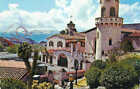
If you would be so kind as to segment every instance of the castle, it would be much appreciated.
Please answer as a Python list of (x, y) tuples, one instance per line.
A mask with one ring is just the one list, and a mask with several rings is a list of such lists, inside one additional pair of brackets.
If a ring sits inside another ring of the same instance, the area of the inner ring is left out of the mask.
[(49, 58), (42, 57), (42, 62), (49, 63), (59, 66), (68, 68), (69, 69), (73, 69), (76, 62), (79, 64), (79, 68), (82, 69), (86, 70), (87, 69), (89, 65), (87, 65), (95, 60), (102, 59), (102, 55), (105, 54), (114, 47), (118, 45), (124, 38), (129, 38), (131, 41), (133, 45), (135, 50), (140, 50), (140, 24), (123, 24), (123, 18), (119, 17), (119, 0), (100, 0), (100, 7), (101, 15), (100, 17), (95, 19), (96, 25), (97, 26), (84, 32), (77, 32), (76, 27), (75, 29), (75, 24), (71, 21), (67, 24), (67, 28), (59, 34), (54, 35), (46, 39), (48, 40), (46, 46), (47, 44), (47, 49), (49, 54)]

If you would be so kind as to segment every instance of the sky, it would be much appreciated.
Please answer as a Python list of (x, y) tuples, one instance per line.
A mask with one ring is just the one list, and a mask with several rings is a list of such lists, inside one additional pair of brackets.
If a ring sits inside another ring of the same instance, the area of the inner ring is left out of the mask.
[[(47, 33), (45, 34), (57, 31), (60, 31), (66, 28), (67, 23), (71, 20), (76, 24), (76, 27), (78, 31), (84, 31), (89, 29), (95, 27), (95, 18), (100, 16), (100, 9), (99, 0), (0, 0), (0, 32), (13, 32), (15, 31), (17, 27), (21, 25), (25, 27), (28, 31), (33, 32), (39, 33), (40, 32)], [(140, 0), (120, 0), (120, 11), (119, 15), (124, 18), (124, 23), (140, 23)], [(72, 17), (72, 18), (69, 17), (73, 16)]]

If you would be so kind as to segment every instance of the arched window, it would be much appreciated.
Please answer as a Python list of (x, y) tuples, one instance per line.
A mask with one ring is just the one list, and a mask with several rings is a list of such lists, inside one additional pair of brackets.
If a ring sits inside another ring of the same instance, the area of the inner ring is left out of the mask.
[(63, 43), (60, 41), (58, 42), (57, 43), (57, 47), (63, 47)]
[(110, 16), (115, 17), (115, 9), (116, 8), (112, 7), (110, 9)]
[(53, 47), (54, 45), (55, 44), (51, 41), (48, 43), (50, 44), (48, 45)]
[(83, 42), (81, 42), (81, 47), (85, 47), (85, 43)]
[(102, 0), (100, 0), (100, 3), (102, 3)]
[(105, 7), (102, 7), (101, 12), (101, 16), (104, 17), (105, 17), (105, 13), (106, 9)]
[(109, 39), (109, 46), (113, 45), (112, 44), (112, 39)]
[(60, 54), (58, 60), (57, 61), (57, 65), (63, 67), (68, 67), (68, 61), (66, 56), (64, 55), (66, 54)]

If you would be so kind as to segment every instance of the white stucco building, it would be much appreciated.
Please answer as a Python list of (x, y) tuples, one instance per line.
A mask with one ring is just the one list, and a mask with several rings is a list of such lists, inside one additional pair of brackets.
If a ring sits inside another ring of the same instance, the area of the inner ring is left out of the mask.
[(46, 39), (48, 40), (47, 44), (48, 55), (49, 53), (49, 58), (45, 58), (47, 59), (42, 61), (48, 64), (48, 62), (54, 65), (62, 66), (63, 67), (67, 67), (68, 69), (72, 69), (74, 66), (75, 61), (79, 61), (77, 62), (81, 65), (78, 67), (85, 69), (87, 69), (87, 66), (90, 66), (85, 63), (87, 63), (92, 62), (97, 59), (103, 59), (103, 55), (106, 56), (107, 56), (108, 52), (109, 51), (113, 48), (119, 46), (120, 42), (124, 39), (126, 39), (126, 38), (132, 42), (135, 50), (140, 51), (140, 25), (139, 23), (135, 24), (123, 24), (123, 18), (119, 17), (119, 0), (100, 0), (100, 9), (101, 15), (97, 18), (95, 19), (95, 23), (96, 27), (90, 29), (84, 32), (80, 33), (76, 31), (75, 24), (71, 21), (67, 24), (67, 28), (59, 34), (54, 35)]
[(68, 68), (69, 69), (74, 69), (75, 64), (77, 61), (79, 65), (79, 69), (83, 69), (84, 56), (85, 46), (85, 35), (84, 33), (80, 33), (76, 31), (75, 25), (71, 20), (70, 23), (67, 24), (67, 26), (66, 30), (65, 30), (59, 34), (54, 35), (46, 39), (48, 40), (47, 43), (47, 47), (46, 47), (48, 51), (49, 55), (49, 57), (44, 60), (44, 62), (49, 63), (53, 65), (55, 65)]

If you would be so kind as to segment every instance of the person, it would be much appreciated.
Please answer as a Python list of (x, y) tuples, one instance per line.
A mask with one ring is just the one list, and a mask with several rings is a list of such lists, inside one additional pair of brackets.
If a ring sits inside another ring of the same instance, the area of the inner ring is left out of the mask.
[(70, 89), (73, 89), (73, 84), (74, 83), (70, 82)]

